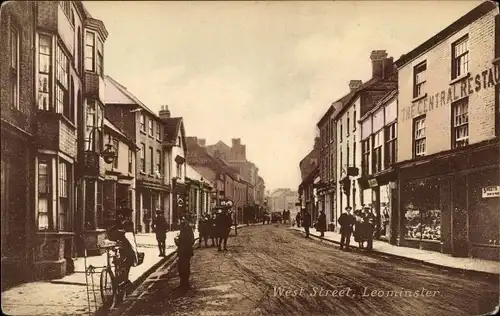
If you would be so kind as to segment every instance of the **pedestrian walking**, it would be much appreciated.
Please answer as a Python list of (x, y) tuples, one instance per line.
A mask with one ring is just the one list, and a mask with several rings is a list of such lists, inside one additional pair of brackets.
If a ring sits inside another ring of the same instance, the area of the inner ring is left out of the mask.
[(373, 235), (375, 228), (375, 217), (373, 213), (372, 212), (371, 208), (367, 207), (364, 208), (365, 212), (363, 220), (366, 234), (367, 246), (367, 250), (372, 250), (373, 248)]
[(217, 239), (218, 251), (227, 251), (227, 242), (231, 228), (232, 224), (232, 219), (230, 214), (226, 211), (222, 211), (220, 210), (217, 215), (216, 220)]
[(301, 227), (301, 218), (302, 220), (301, 216), (301, 212), (298, 212), (296, 216), (296, 219), (297, 227)]
[(326, 230), (326, 215), (324, 211), (321, 211), (319, 216), (318, 218), (317, 225), (317, 229), (320, 233), (320, 237), (324, 237), (324, 233)]
[(341, 238), (340, 248), (343, 249), (345, 248), (346, 252), (350, 250), (349, 245), (351, 236), (355, 222), (355, 218), (351, 213), (352, 208), (348, 206), (339, 218), (338, 222), (340, 226)]
[(302, 224), (305, 230), (306, 236), (306, 238), (309, 238), (311, 222), (311, 217), (310, 213), (306, 210), (305, 211), (302, 220)]
[(190, 267), (190, 263), (191, 257), (195, 254), (193, 253), (194, 237), (193, 230), (186, 218), (182, 216), (181, 221), (180, 234), (174, 239), (175, 243), (178, 248), (177, 253), (178, 251), (178, 270), (180, 281), (180, 288), (186, 289), (189, 288)]
[(155, 232), (159, 250), (159, 256), (161, 257), (165, 256), (166, 246), (167, 223), (164, 217), (163, 212), (162, 210), (157, 210), (156, 213), (155, 222), (154, 220), (153, 228)]
[(198, 248), (202, 248), (202, 242), (204, 239), (205, 245), (206, 248), (209, 245), (207, 244), (208, 240), (208, 233), (209, 229), (208, 224), (209, 220), (207, 214), (204, 213), (200, 218), (198, 226), (199, 236), (199, 241)]

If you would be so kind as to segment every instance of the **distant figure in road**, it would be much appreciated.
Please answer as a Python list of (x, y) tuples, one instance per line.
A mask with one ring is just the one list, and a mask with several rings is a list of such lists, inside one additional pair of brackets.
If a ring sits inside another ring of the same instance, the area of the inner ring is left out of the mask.
[(296, 216), (296, 219), (297, 227), (301, 227), (301, 220), (302, 220), (301, 216), (301, 212), (298, 212)]
[(207, 244), (209, 236), (209, 219), (207, 215), (208, 214), (203, 214), (200, 218), (198, 226), (199, 236), (199, 241), (198, 248), (202, 248), (202, 243), (203, 239), (205, 243), (205, 247), (208, 247), (208, 244)]
[(355, 219), (353, 215), (350, 214), (350, 213), (352, 209), (351, 207), (347, 206), (344, 213), (339, 217), (338, 222), (341, 227), (340, 226), (341, 239), (340, 248), (349, 251), (350, 249), (349, 247), (351, 235), (353, 230), (353, 227), (355, 223)]
[(320, 237), (324, 237), (324, 233), (326, 230), (326, 216), (324, 211), (321, 211), (319, 216), (318, 219), (317, 226), (317, 230), (321, 233)]
[(309, 238), (309, 232), (311, 224), (311, 217), (310, 213), (306, 210), (305, 211), (302, 220), (302, 224), (305, 230), (306, 236), (306, 238)]
[(155, 219), (153, 227), (155, 231), (156, 237), (158, 243), (159, 253), (160, 251), (159, 256), (161, 257), (165, 256), (166, 243), (167, 223), (164, 217), (163, 212), (162, 210), (157, 210)]
[(181, 217), (181, 224), (179, 236), (176, 237), (174, 241), (178, 248), (178, 270), (180, 281), (180, 287), (184, 289), (189, 288), (190, 266), (190, 261), (193, 254), (193, 246), (195, 241), (193, 231), (189, 223), (185, 217)]

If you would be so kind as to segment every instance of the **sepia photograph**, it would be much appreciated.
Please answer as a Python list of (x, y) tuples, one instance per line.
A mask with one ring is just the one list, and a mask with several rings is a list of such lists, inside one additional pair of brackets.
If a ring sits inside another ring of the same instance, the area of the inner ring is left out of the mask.
[(500, 312), (500, 6), (495, 0), (171, 1), (8, 1), (0, 3), (1, 201), (1, 308), (4, 315), (23, 316), (307, 316), (417, 315), (464, 316), (495, 315)]

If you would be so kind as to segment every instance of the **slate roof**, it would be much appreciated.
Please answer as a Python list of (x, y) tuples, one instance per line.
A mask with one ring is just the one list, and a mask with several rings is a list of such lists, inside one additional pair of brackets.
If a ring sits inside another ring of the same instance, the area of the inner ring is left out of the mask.
[(175, 145), (178, 137), (179, 131), (181, 131), (181, 127), (183, 122), (181, 117), (176, 117), (174, 118), (166, 118), (162, 119), (163, 124), (164, 128), (163, 138), (165, 142), (171, 145)]
[[(105, 103), (110, 104), (123, 104), (136, 105), (140, 107), (145, 110), (158, 119), (159, 119), (158, 115), (143, 103), (135, 96), (130, 92), (128, 91), (126, 87), (122, 85), (114, 79), (109, 76), (105, 76), (105, 83), (106, 87), (105, 92)], [(106, 91), (109, 93), (106, 96)], [(112, 95), (109, 94), (114, 92), (114, 94)]]
[(310, 151), (300, 162), (299, 165), (301, 173), (301, 179), (304, 180), (317, 168), (318, 168), (319, 164), (320, 148), (317, 147)]

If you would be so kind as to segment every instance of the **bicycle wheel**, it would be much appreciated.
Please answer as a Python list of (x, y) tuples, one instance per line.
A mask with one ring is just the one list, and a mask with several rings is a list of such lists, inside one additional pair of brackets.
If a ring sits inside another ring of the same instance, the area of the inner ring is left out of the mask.
[(115, 277), (110, 267), (101, 270), (100, 281), (100, 290), (103, 306), (103, 307), (107, 309), (113, 306), (115, 300), (116, 292), (115, 281)]

